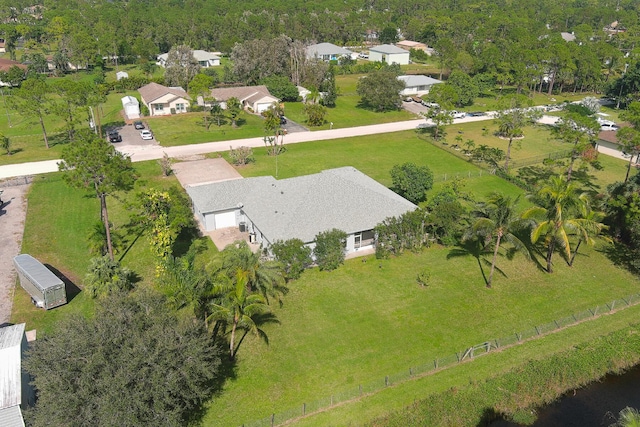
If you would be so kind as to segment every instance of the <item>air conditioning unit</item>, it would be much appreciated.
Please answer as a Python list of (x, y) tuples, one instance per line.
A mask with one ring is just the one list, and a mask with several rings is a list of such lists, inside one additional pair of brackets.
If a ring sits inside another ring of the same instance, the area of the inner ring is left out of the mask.
[(245, 232), (247, 231), (247, 227), (246, 222), (240, 222), (239, 225), (239, 231), (241, 232)]

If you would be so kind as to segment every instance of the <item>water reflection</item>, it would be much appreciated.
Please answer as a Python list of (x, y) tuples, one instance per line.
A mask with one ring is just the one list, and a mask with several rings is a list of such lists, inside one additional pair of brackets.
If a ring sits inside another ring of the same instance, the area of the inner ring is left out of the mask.
[[(594, 383), (582, 389), (576, 391), (575, 396), (572, 392), (553, 404), (538, 410), (538, 418), (532, 427), (596, 427), (609, 426), (614, 423), (619, 412), (627, 406), (640, 409), (640, 366), (638, 366), (621, 376), (608, 376), (601, 382)], [(520, 425), (502, 420), (498, 420), (488, 424), (492, 427), (517, 427)]]

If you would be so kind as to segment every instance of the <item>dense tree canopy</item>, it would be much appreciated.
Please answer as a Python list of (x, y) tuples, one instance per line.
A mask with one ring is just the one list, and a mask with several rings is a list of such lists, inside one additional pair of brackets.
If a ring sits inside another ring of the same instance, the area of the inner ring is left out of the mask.
[(33, 426), (55, 425), (60, 426), (82, 425), (101, 426), (146, 426), (151, 425), (184, 426), (213, 392), (220, 361), (219, 353), (205, 329), (190, 322), (179, 322), (158, 295), (149, 293), (129, 297), (112, 295), (109, 303), (99, 307), (92, 318), (73, 316), (59, 322), (54, 333), (38, 339), (25, 362), (26, 369), (33, 377), (38, 396), (38, 402), (33, 410), (26, 413)]

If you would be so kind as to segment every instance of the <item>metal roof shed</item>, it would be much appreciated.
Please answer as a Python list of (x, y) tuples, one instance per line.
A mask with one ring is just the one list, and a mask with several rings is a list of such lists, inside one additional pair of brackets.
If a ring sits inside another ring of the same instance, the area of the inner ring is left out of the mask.
[(13, 258), (14, 262), (20, 281), (22, 287), (30, 294), (35, 305), (46, 309), (50, 309), (67, 303), (65, 283), (41, 263), (30, 255), (26, 254), (21, 254)]

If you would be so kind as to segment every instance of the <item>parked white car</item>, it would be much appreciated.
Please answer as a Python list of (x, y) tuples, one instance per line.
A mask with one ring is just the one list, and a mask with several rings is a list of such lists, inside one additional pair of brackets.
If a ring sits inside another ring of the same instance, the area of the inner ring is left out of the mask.
[(153, 135), (151, 131), (147, 130), (142, 130), (140, 133), (141, 138), (144, 140), (151, 140), (153, 139)]
[(452, 115), (454, 119), (459, 119), (464, 118), (466, 117), (466, 113), (462, 112), (459, 112), (455, 110), (453, 110), (452, 112), (451, 110), (451, 115)]
[(601, 123), (600, 128), (601, 131), (616, 131), (620, 128), (612, 122), (608, 122), (610, 123)]

